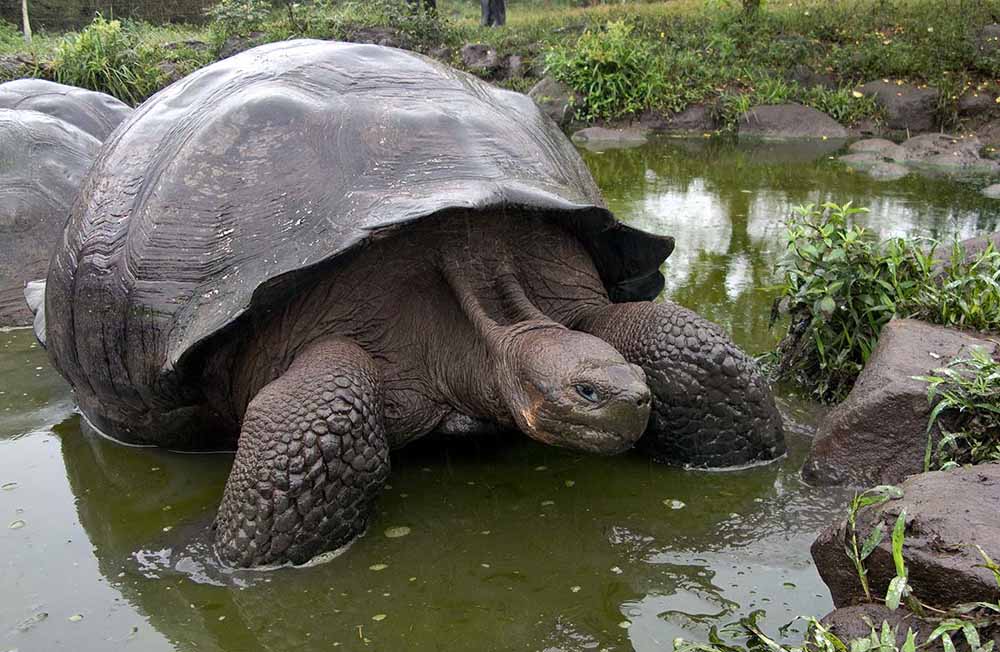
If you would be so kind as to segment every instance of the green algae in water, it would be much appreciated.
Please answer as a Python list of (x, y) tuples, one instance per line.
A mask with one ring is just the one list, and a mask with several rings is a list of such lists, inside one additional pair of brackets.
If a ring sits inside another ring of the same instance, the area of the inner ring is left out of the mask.
[[(76, 614), (86, 605), (86, 617), (76, 623), (57, 616), (16, 635), (18, 649), (58, 649), (67, 639), (84, 652), (127, 646), (152, 652), (183, 650), (312, 650), (365, 648), (414, 650), (467, 649), (481, 641), (500, 641), (509, 649), (618, 649), (662, 652), (674, 638), (703, 639), (710, 626), (730, 622), (756, 608), (766, 608), (769, 632), (803, 613), (824, 614), (833, 606), (809, 559), (808, 546), (850, 497), (849, 492), (805, 487), (797, 477), (818, 408), (785, 395), (780, 402), (789, 422), (790, 455), (772, 466), (722, 473), (690, 472), (656, 465), (641, 456), (592, 457), (546, 447), (517, 435), (479, 440), (422, 442), (393, 456), (392, 489), (380, 501), (367, 535), (314, 568), (227, 574), (212, 570), (209, 549), (186, 545), (207, 531), (231, 465), (230, 455), (180, 455), (154, 449), (127, 449), (85, 432), (73, 410), (72, 396), (26, 330), (0, 334), (0, 478), (19, 489), (0, 492), (0, 513), (13, 520), (23, 507), (31, 526), (0, 536), (0, 555), (12, 565), (0, 597), (0, 623), (20, 623), (38, 613)], [(886, 234), (970, 235), (997, 227), (999, 207), (978, 195), (976, 186), (915, 178), (877, 183), (826, 159), (834, 152), (765, 146), (742, 148), (702, 140), (652, 144), (635, 150), (585, 155), (614, 212), (635, 226), (677, 236), (677, 248), (664, 268), (669, 296), (720, 323), (750, 352), (764, 351), (780, 336), (780, 329), (768, 330), (771, 272), (781, 252), (781, 221), (793, 203), (829, 200), (873, 207), (866, 224)], [(384, 533), (405, 523), (414, 536), (391, 538)], [(664, 500), (687, 504), (675, 511)]]

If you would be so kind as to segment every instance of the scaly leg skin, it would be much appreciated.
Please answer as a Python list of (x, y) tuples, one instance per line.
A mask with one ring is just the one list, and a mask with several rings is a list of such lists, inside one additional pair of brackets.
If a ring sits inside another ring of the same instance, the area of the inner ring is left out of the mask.
[(588, 311), (575, 321), (572, 327), (595, 335), (611, 343), (631, 362), (643, 367), (653, 398), (653, 408), (647, 429), (637, 447), (662, 462), (698, 467), (732, 467), (773, 459), (782, 455), (785, 450), (781, 418), (766, 380), (751, 359), (733, 343), (718, 326), (673, 303), (635, 302), (609, 305)]
[(382, 406), (377, 367), (366, 352), (346, 339), (330, 338), (309, 344), (283, 375), (266, 386), (251, 401), (245, 415), (234, 464), (215, 523), (215, 539), (218, 552), (226, 563), (242, 567), (306, 562), (319, 553), (338, 548), (363, 532), (375, 500), (389, 474), (389, 449), (383, 426)]

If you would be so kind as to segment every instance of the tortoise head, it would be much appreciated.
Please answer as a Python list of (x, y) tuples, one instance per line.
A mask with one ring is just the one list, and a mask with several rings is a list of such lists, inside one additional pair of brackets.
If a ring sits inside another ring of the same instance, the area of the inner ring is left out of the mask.
[(642, 368), (627, 362), (621, 354), (608, 343), (594, 336), (552, 324), (521, 323), (506, 334), (505, 359), (506, 378), (500, 383), (508, 409), (520, 429), (533, 438), (547, 444), (605, 454), (619, 453), (633, 446), (644, 432), (651, 410), (651, 394)]

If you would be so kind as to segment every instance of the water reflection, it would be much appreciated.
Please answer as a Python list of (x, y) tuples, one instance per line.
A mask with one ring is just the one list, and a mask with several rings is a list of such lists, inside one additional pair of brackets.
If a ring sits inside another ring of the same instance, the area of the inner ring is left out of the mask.
[(767, 331), (768, 308), (773, 295), (767, 289), (775, 284), (774, 269), (783, 252), (783, 223), (795, 205), (831, 201), (869, 207), (870, 213), (861, 220), (883, 236), (916, 235), (946, 239), (956, 236), (964, 238), (999, 228), (1000, 203), (983, 197), (976, 191), (984, 182), (973, 180), (957, 183), (947, 179), (912, 176), (892, 182), (875, 180), (834, 160), (839, 143), (768, 143), (740, 144), (714, 139), (660, 141), (635, 149), (582, 153), (615, 213), (635, 226), (675, 236), (677, 245), (665, 268), (666, 294), (727, 327), (741, 344), (756, 352), (770, 348), (780, 333)]
[[(711, 625), (726, 623), (753, 609), (766, 608), (771, 631), (802, 613), (821, 614), (832, 604), (808, 558), (808, 545), (846, 496), (803, 486), (797, 475), (816, 417), (816, 407), (783, 397), (781, 409), (789, 420), (790, 455), (777, 465), (729, 473), (693, 473), (660, 467), (639, 456), (596, 458), (544, 447), (519, 437), (422, 443), (394, 456), (392, 479), (368, 534), (337, 559), (305, 571), (226, 573), (216, 566), (204, 539), (232, 461), (228, 455), (181, 455), (155, 449), (125, 449), (82, 430), (67, 388), (51, 370), (27, 331), (0, 333), (0, 549), (6, 590), (0, 592), (0, 649), (273, 650), (383, 649), (668, 650), (674, 636), (703, 637)], [(831, 151), (765, 146), (747, 149), (696, 140), (585, 155), (615, 212), (637, 226), (677, 236), (678, 248), (666, 267), (669, 295), (726, 326), (744, 346), (759, 352), (778, 335), (766, 329), (773, 266), (781, 252), (781, 219), (795, 203), (831, 199), (873, 206), (868, 224), (890, 233), (965, 234), (997, 226), (997, 211), (966, 187), (939, 181), (875, 182), (826, 160)], [(401, 539), (383, 534), (396, 525), (411, 528)]]

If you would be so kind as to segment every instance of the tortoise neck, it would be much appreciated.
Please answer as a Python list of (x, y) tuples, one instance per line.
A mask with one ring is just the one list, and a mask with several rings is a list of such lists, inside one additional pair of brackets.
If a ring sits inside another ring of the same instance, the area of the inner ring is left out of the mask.
[[(493, 286), (480, 289), (473, 286), (458, 265), (446, 265), (442, 267), (442, 274), (461, 310), (472, 326), (477, 336), (478, 363), (455, 370), (454, 382), (447, 382), (451, 394), (474, 413), (509, 426), (517, 426), (516, 414), (523, 410), (524, 396), (520, 371), (522, 358), (525, 354), (522, 345), (527, 334), (533, 336), (544, 330), (567, 331), (566, 327), (549, 318), (531, 303), (514, 273), (503, 265), (493, 277)], [(501, 324), (483, 308), (491, 302), (504, 317)]]

